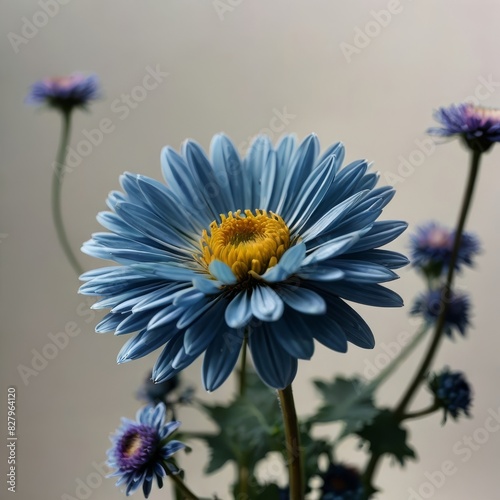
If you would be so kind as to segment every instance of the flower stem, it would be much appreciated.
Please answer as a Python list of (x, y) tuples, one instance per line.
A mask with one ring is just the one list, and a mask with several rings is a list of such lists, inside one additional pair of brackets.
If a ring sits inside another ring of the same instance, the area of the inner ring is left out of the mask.
[[(241, 457), (238, 464), (238, 475), (239, 493), (242, 498), (248, 498), (249, 476), (249, 469), (246, 463), (246, 458)], [(246, 371), (247, 349), (247, 338), (245, 334), (242, 347), (239, 377), (239, 393), (240, 397), (244, 397), (246, 390)]]
[(240, 366), (239, 381), (239, 395), (244, 397), (246, 390), (246, 371), (247, 349), (247, 339), (246, 334), (243, 341)]
[(468, 180), (457, 225), (452, 253), (448, 269), (446, 280), (441, 297), (442, 307), (436, 325), (432, 341), (420, 367), (398, 406), (395, 408), (395, 414), (399, 419), (403, 416), (415, 393), (425, 376), (430, 366), (439, 347), (449, 305), (454, 274), (461, 241), (466, 219), (470, 208), (480, 163), (481, 155), (481, 151), (472, 151), (472, 156)]
[(304, 500), (304, 486), (302, 466), (302, 460), (300, 446), (300, 439), (298, 423), (291, 384), (284, 389), (278, 390), (278, 394), (282, 412), (285, 430), (286, 443), (288, 456), (289, 482), (290, 488), (290, 500)]
[[(400, 402), (394, 411), (395, 416), (401, 421), (408, 417), (408, 414), (405, 415), (406, 410), (423, 380), (437, 352), (441, 339), (447, 313), (457, 258), (468, 212), (470, 208), (475, 185), (479, 168), (481, 156), (481, 152), (477, 151), (472, 151), (472, 156), (467, 184), (464, 195), (456, 230), (453, 248), (448, 270), (445, 284), (441, 295), (442, 307), (435, 328), (432, 340), (419, 368)], [(368, 499), (373, 491), (372, 482), (376, 472), (379, 461), (382, 455), (374, 453), (370, 458), (363, 475), (363, 479), (365, 487), (365, 499)]]
[(173, 482), (178, 491), (182, 494), (182, 498), (190, 500), (198, 500), (198, 498), (187, 486), (183, 481), (178, 474), (174, 475), (175, 474), (169, 474), (169, 476), (168, 476)]
[(51, 202), (52, 208), (52, 215), (58, 239), (64, 253), (70, 264), (75, 272), (79, 276), (83, 273), (83, 269), (78, 260), (73, 252), (69, 243), (63, 221), (61, 209), (61, 195), (62, 185), (65, 167), (66, 150), (68, 145), (71, 127), (71, 111), (67, 110), (62, 111), (63, 122), (60, 141), (53, 173), (52, 184), (52, 198)]
[(412, 413), (408, 413), (401, 416), (400, 419), (401, 421), (406, 420), (418, 418), (431, 414), (438, 410), (440, 407), (439, 403), (435, 402), (433, 404), (428, 407), (418, 411)]

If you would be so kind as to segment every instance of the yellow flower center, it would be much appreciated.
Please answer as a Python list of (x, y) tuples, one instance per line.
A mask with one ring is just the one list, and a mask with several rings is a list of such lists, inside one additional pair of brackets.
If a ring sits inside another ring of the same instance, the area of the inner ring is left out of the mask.
[(240, 209), (234, 213), (230, 211), (227, 216), (221, 214), (222, 223), (212, 222), (208, 233), (204, 229), (201, 241), (202, 259), (207, 266), (214, 260), (219, 260), (227, 264), (240, 282), (248, 279), (249, 274), (254, 276), (264, 274), (266, 270), (276, 265), (285, 251), (290, 247), (290, 233), (286, 224), (280, 216), (264, 210), (255, 210), (255, 215), (249, 210), (245, 210), (243, 215)]

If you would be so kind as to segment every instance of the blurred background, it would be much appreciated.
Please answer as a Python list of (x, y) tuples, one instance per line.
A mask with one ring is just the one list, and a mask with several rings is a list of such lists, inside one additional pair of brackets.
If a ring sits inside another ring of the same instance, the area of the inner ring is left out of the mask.
[[(0, 56), (0, 140), (2, 157), (0, 206), (1, 408), (2, 436), (6, 435), (7, 387), (17, 387), (17, 498), (44, 500), (84, 498), (107, 500), (125, 498), (112, 479), (103, 479), (94, 466), (104, 461), (110, 436), (123, 416), (133, 417), (140, 405), (134, 395), (157, 355), (119, 366), (114, 362), (124, 339), (92, 333), (100, 315), (88, 309), (88, 300), (76, 293), (79, 283), (58, 245), (50, 211), (50, 182), (60, 128), (59, 113), (27, 107), (23, 102), (31, 84), (40, 78), (80, 71), (99, 75), (104, 97), (91, 105), (91, 111), (74, 113), (72, 148), (79, 153), (66, 177), (63, 193), (64, 219), (74, 249), (100, 228), (95, 219), (109, 191), (119, 188), (118, 175), (127, 170), (161, 179), (159, 153), (164, 144), (179, 148), (184, 138), (194, 138), (207, 149), (213, 135), (224, 130), (244, 153), (252, 136), (264, 131), (276, 140), (284, 133), (317, 133), (324, 148), (338, 139), (346, 145), (346, 161), (367, 157), (381, 173), (380, 184), (393, 184), (398, 192), (382, 218), (408, 220), (410, 229), (390, 247), (406, 253), (412, 226), (434, 218), (455, 225), (469, 158), (457, 141), (436, 146), (426, 135), (434, 108), (467, 99), (500, 108), (500, 4), (495, 1), (448, 0), (428, 3), (405, 0), (376, 0), (368, 2), (229, 0), (198, 1), (70, 0), (2, 1)], [(446, 340), (434, 366), (464, 370), (475, 389), (473, 417), (441, 426), (441, 414), (408, 424), (420, 458), (403, 469), (384, 460), (379, 474), (380, 498), (391, 500), (498, 498), (499, 433), (491, 415), (500, 419), (498, 322), (500, 151), (498, 146), (484, 157), (473, 208), (466, 227), (480, 238), (484, 250), (475, 269), (457, 281), (473, 297), (473, 326), (465, 339)], [(401, 332), (413, 335), (419, 323), (408, 318), (408, 309), (423, 283), (409, 268), (390, 286), (404, 297), (407, 307), (399, 310), (377, 310), (355, 305), (371, 326), (378, 343), (372, 352), (351, 346), (348, 354), (338, 354), (319, 347), (312, 361), (300, 363), (294, 387), (300, 413), (307, 416), (319, 401), (310, 380), (358, 372), (370, 381), (398, 348)], [(180, 458), (190, 486), (200, 494), (229, 498), (227, 487), (234, 471), (227, 466), (218, 475), (205, 477), (202, 471), (208, 455), (201, 443), (193, 442), (194, 453)], [(381, 391), (378, 403), (390, 405), (397, 400), (416, 367), (421, 348)], [(205, 394), (200, 383), (200, 361), (184, 371), (184, 381), (196, 386), (198, 397), (211, 402), (226, 400), (236, 387), (232, 379), (213, 394)], [(353, 438), (340, 448), (339, 459), (363, 468), (366, 458)], [(192, 408), (179, 414), (185, 429), (209, 428), (205, 420)], [(112, 128), (88, 149), (81, 145), (104, 118), (112, 121)], [(55, 353), (46, 347), (54, 334), (73, 331), (69, 344)], [(260, 470), (265, 478), (286, 480), (282, 469), (272, 460)], [(3, 446), (5, 458), (0, 458), (2, 475), (1, 498), (7, 498), (7, 449)], [(156, 88), (144, 91), (143, 79), (153, 71), (157, 77)], [(454, 472), (441, 481), (437, 472), (451, 460)], [(150, 499), (170, 498), (170, 490), (154, 490)], [(82, 254), (86, 270), (103, 264)], [(425, 406), (428, 396), (423, 389), (413, 407)], [(45, 349), (53, 359), (33, 360)], [(337, 427), (323, 427), (322, 434), (334, 433)], [(35, 371), (22, 378), (23, 366)]]

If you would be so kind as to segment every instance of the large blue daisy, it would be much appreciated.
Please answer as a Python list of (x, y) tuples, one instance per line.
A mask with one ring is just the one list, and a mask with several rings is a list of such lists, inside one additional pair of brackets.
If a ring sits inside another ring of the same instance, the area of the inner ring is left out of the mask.
[(275, 148), (265, 135), (255, 139), (245, 159), (241, 159), (232, 142), (222, 134), (212, 140), (210, 161), (196, 141), (185, 141), (180, 155), (169, 146), (162, 151), (162, 169), (167, 185), (147, 177), (126, 173), (121, 178), (123, 192), (112, 192), (107, 200), (111, 211), (98, 214), (98, 221), (111, 232), (95, 234), (82, 248), (87, 254), (121, 264), (84, 273), (81, 293), (103, 297), (94, 307), (111, 309), (95, 331), (119, 334), (139, 333), (125, 344), (118, 356), (119, 363), (142, 357), (163, 346), (152, 373), (156, 381), (168, 380), (204, 353), (202, 376), (206, 390), (216, 390), (232, 372), (241, 349), (247, 342), (256, 370), (264, 382), (274, 388), (286, 388), (296, 376), (298, 359), (311, 359), (315, 339), (335, 351), (346, 352), (348, 341), (362, 348), (372, 348), (375, 342), (369, 326), (344, 300), (382, 307), (402, 306), (402, 299), (395, 293), (379, 284), (398, 278), (394, 270), (409, 262), (400, 253), (379, 249), (403, 232), (407, 225), (399, 221), (375, 221), (394, 194), (392, 187), (375, 187), (379, 175), (369, 172), (367, 161), (357, 161), (340, 169), (345, 150), (339, 142), (320, 155), (318, 138), (311, 134), (298, 146), (292, 136), (285, 136)]

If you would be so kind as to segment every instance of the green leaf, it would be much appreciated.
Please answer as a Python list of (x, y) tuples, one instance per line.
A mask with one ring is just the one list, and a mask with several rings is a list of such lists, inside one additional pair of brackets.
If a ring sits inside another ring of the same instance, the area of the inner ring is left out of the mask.
[(324, 402), (315, 416), (309, 420), (314, 423), (323, 422), (343, 421), (347, 425), (344, 434), (360, 429), (367, 422), (371, 421), (377, 414), (379, 410), (374, 406), (373, 399), (371, 394), (362, 392), (365, 386), (359, 378), (355, 377), (348, 379), (341, 377), (336, 377), (330, 384), (320, 380), (314, 380), (314, 384), (321, 394)]
[(407, 431), (390, 410), (384, 408), (375, 418), (372, 423), (366, 425), (360, 430), (357, 433), (360, 437), (369, 443), (369, 451), (373, 454), (379, 455), (386, 454), (392, 455), (403, 467), (407, 458), (416, 459), (416, 453), (407, 443)]
[(214, 405), (201, 405), (203, 409), (218, 427), (218, 431), (215, 435), (191, 433), (192, 437), (197, 437), (206, 441), (210, 452), (210, 461), (206, 468), (206, 473), (212, 473), (220, 468), (228, 461), (245, 464), (251, 475), (257, 462), (264, 458), (268, 452), (276, 449), (280, 434), (279, 425), (281, 415), (276, 394), (261, 382), (257, 375), (250, 372), (247, 375), (247, 388), (244, 396), (238, 396), (226, 406)]

